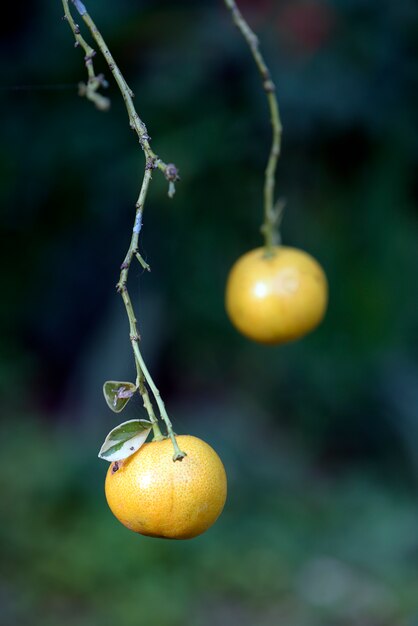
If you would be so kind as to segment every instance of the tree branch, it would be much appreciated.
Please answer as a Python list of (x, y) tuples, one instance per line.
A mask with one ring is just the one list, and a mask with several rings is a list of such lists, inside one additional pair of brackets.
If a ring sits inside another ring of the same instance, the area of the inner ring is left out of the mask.
[[(166, 426), (168, 435), (171, 439), (174, 449), (173, 460), (180, 460), (186, 455), (179, 448), (163, 401), (145, 363), (139, 348), (140, 335), (138, 331), (137, 322), (127, 287), (128, 274), (134, 256), (144, 268), (150, 270), (148, 266), (138, 251), (139, 236), (142, 226), (142, 218), (145, 202), (152, 176), (152, 171), (157, 168), (164, 173), (165, 177), (169, 183), (169, 197), (173, 195), (175, 182), (179, 179), (177, 167), (172, 163), (166, 164), (155, 154), (150, 145), (150, 139), (145, 125), (136, 111), (133, 102), (133, 94), (116, 63), (101, 35), (83, 3), (79, 0), (71, 0), (78, 11), (103, 55), (122, 94), (128, 112), (130, 127), (136, 131), (141, 146), (146, 158), (143, 178), (136, 206), (135, 219), (129, 247), (122, 265), (117, 290), (121, 294), (129, 321), (130, 339), (133, 351), (137, 375), (136, 384), (152, 424), (155, 440), (161, 439), (162, 436), (148, 391), (147, 386), (150, 388), (159, 409), (160, 415)], [(89, 81), (96, 79), (92, 61), (94, 51), (81, 36), (78, 26), (74, 21), (69, 10), (69, 0), (62, 0), (66, 19), (70, 26), (77, 43), (84, 49)], [(100, 94), (95, 93), (95, 99)]]

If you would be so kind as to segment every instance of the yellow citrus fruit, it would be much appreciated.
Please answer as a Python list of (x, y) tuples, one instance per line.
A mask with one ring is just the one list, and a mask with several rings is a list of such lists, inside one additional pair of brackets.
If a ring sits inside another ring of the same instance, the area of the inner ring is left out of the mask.
[(241, 256), (232, 268), (228, 278), (226, 290), (226, 310), (233, 325), (245, 336), (255, 341), (267, 344), (280, 344), (300, 338), (316, 327), (324, 316), (328, 298), (328, 289), (325, 273), (316, 260), (304, 251), (289, 247), (277, 246), (269, 256), (264, 248), (257, 248)]
[(146, 443), (134, 454), (121, 462), (111, 464), (106, 476), (105, 491), (108, 504), (113, 513), (123, 525), (137, 533), (154, 537), (177, 539), (186, 539), (194, 537), (204, 532), (216, 521), (223, 509), (226, 500), (227, 484), (225, 469), (217, 453), (206, 443), (200, 439), (189, 435), (176, 437), (180, 449), (187, 454), (181, 461), (173, 461), (173, 446), (169, 439)]

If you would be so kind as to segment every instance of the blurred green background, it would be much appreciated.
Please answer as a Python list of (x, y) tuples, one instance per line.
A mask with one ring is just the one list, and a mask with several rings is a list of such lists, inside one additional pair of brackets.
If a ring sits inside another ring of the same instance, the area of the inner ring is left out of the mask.
[[(283, 152), (278, 175), (278, 193), (288, 201), (282, 230), (284, 242), (307, 250), (323, 264), (330, 282), (330, 309), (320, 329), (300, 342), (272, 349), (250, 343), (233, 330), (224, 313), (223, 292), (228, 269), (239, 255), (260, 244), (263, 172), (270, 141), (267, 105), (250, 55), (221, 2), (89, 0), (88, 6), (136, 95), (137, 109), (147, 124), (155, 152), (180, 167), (182, 180), (171, 202), (162, 176), (156, 172), (146, 208), (140, 248), (153, 270), (150, 275), (133, 265), (129, 281), (143, 336), (143, 349), (178, 432), (189, 432), (211, 443), (223, 458), (229, 477), (229, 497), (223, 516), (207, 534), (187, 543), (141, 538), (119, 524), (107, 508), (102, 488), (107, 464), (97, 459), (98, 447), (119, 418), (107, 409), (100, 390), (105, 379), (131, 380), (134, 374), (124, 307), (114, 288), (130, 236), (143, 159), (120, 97), (100, 57), (95, 66), (109, 77), (112, 109), (103, 114), (77, 95), (77, 82), (86, 78), (83, 60), (62, 17), (61, 2), (30, 1), (9, 7), (13, 14), (2, 23), (1, 139), (1, 340), (0, 373), (2, 456), (0, 476), (0, 623), (4, 626), (178, 626), (238, 625), (243, 626), (418, 626), (418, 382), (417, 212), (418, 7), (412, 0), (247, 0), (240, 5), (260, 37), (277, 86), (284, 127)], [(131, 402), (122, 419), (144, 416), (139, 399)]]

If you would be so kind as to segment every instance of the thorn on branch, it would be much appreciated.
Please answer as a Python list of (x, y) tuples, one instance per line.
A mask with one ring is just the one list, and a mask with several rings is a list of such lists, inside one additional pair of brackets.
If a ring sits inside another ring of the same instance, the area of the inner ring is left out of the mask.
[(151, 271), (151, 267), (150, 266), (143, 258), (138, 251), (139, 250), (135, 250), (134, 253), (137, 259), (140, 264), (144, 269), (145, 270), (149, 272)]
[(165, 166), (164, 173), (166, 178), (169, 182), (168, 196), (171, 198), (175, 195), (175, 182), (180, 180), (178, 168), (172, 163), (170, 163)]

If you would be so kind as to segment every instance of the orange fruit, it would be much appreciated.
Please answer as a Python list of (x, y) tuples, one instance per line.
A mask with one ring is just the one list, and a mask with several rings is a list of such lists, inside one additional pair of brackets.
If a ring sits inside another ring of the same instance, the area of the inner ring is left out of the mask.
[(226, 293), (226, 310), (233, 325), (245, 336), (255, 341), (267, 344), (280, 344), (300, 338), (316, 327), (322, 319), (325, 313), (328, 297), (327, 281), (324, 271), (315, 259), (304, 251), (290, 247), (276, 246), (270, 255), (266, 255), (266, 248), (257, 248), (241, 256), (231, 269), (227, 282)]
[(149, 536), (176, 539), (186, 539), (194, 537), (204, 532), (216, 521), (223, 509), (226, 500), (227, 484), (225, 469), (217, 453), (206, 443), (200, 439), (189, 435), (176, 437), (179, 446), (187, 455), (180, 461), (173, 461), (173, 449), (171, 441), (167, 439), (146, 443), (135, 453), (123, 461), (111, 464), (107, 473), (105, 484), (106, 499), (112, 512), (123, 525), (135, 532)]

